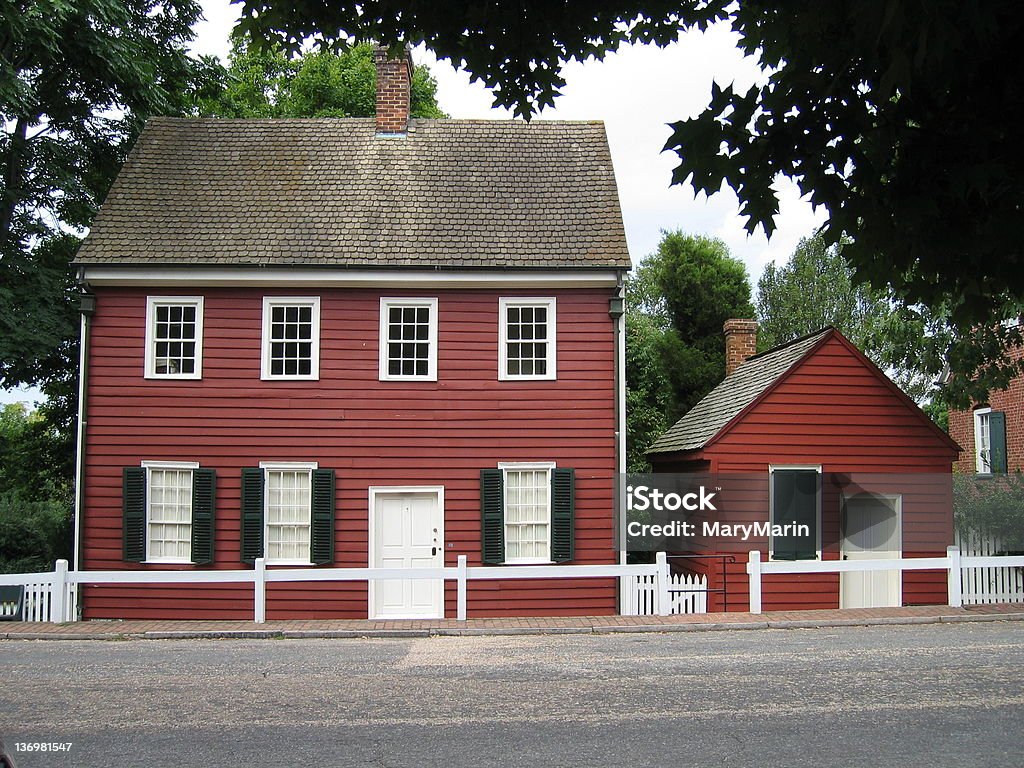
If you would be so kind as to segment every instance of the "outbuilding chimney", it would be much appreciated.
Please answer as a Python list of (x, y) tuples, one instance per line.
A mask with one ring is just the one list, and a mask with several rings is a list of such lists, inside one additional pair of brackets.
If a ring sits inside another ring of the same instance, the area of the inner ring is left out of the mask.
[(407, 49), (401, 58), (392, 58), (387, 47), (378, 45), (375, 49), (375, 61), (377, 78), (376, 91), (376, 129), (378, 134), (405, 134), (408, 129), (411, 96), (412, 60)]
[(726, 376), (730, 375), (747, 359), (756, 353), (757, 341), (757, 321), (748, 319), (728, 319), (724, 324), (726, 356)]

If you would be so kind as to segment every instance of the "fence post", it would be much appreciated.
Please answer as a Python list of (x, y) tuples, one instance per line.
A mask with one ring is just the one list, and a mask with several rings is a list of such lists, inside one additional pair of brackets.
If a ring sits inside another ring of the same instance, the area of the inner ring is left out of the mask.
[(50, 600), (50, 623), (61, 623), (66, 621), (67, 586), (68, 560), (58, 559), (55, 564), (54, 578), (52, 582)]
[(755, 614), (762, 614), (761, 554), (759, 550), (753, 550), (749, 552), (749, 557), (747, 567), (747, 572), (749, 576), (749, 603), (750, 613)]
[(462, 621), (467, 621), (467, 555), (459, 555), (457, 559), (457, 620)]
[(962, 597), (962, 574), (960, 550), (958, 546), (952, 545), (947, 548), (947, 556), (949, 561), (948, 582), (948, 599), (950, 607), (962, 607), (963, 602)]
[(669, 589), (669, 569), (666, 552), (658, 552), (656, 555), (656, 563), (657, 567), (656, 574), (657, 612), (659, 616), (668, 616), (671, 612), (671, 599)]
[(266, 575), (265, 558), (261, 557), (255, 559), (254, 568), (254, 623), (265, 623), (266, 619)]

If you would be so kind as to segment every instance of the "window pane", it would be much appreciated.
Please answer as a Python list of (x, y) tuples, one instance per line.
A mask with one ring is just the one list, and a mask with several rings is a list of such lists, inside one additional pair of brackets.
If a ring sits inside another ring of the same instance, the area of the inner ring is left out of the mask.
[(505, 527), (507, 559), (549, 559), (549, 547), (550, 489), (548, 470), (520, 470), (508, 469), (505, 473)]
[(153, 374), (160, 375), (193, 374), (197, 369), (198, 332), (197, 327), (197, 307), (192, 304), (165, 304), (154, 304), (152, 338)]
[(505, 375), (510, 376), (526, 376), (545, 375), (548, 370), (547, 362), (548, 344), (547, 307), (540, 306), (507, 307), (505, 334), (506, 342), (505, 353), (506, 360)]
[(389, 375), (427, 377), (430, 373), (431, 342), (430, 337), (430, 307), (397, 307), (393, 306), (388, 309), (387, 348), (387, 370)]
[(166, 559), (191, 560), (192, 484), (192, 471), (175, 469), (150, 469), (148, 485), (149, 506), (148, 545), (148, 560)]

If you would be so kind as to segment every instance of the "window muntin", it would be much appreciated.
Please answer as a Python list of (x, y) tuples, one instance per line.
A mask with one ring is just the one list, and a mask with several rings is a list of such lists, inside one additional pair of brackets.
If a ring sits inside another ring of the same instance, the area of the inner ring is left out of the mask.
[(193, 469), (198, 468), (198, 464), (143, 463), (147, 472), (146, 497), (146, 562), (160, 562), (188, 563), (192, 561), (193, 477)]
[(499, 380), (547, 380), (556, 378), (556, 367), (555, 298), (537, 298), (521, 299), (501, 298), (499, 304), (500, 319)]
[(992, 473), (991, 409), (992, 408), (980, 408), (974, 411), (975, 429), (975, 449), (976, 471), (980, 473)]
[(150, 378), (201, 379), (202, 354), (203, 297), (148, 297), (147, 302), (147, 320), (145, 366), (145, 377)]
[(381, 299), (380, 358), (380, 380), (436, 380), (437, 330), (437, 299)]
[(288, 298), (266, 297), (264, 301), (262, 379), (319, 379), (320, 298)]
[(504, 506), (505, 563), (538, 563), (551, 561), (550, 537), (551, 533), (551, 470), (555, 464), (544, 463), (540, 464), (502, 464), (498, 467), (503, 470)]
[(312, 470), (316, 466), (306, 465), (264, 465), (265, 497), (265, 555), (267, 564), (310, 564), (310, 554), (312, 511)]

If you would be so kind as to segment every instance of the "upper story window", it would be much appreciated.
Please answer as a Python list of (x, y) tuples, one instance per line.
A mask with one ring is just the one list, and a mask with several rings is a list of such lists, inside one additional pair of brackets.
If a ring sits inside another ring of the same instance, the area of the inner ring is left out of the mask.
[(380, 367), (379, 376), (381, 380), (414, 380), (437, 381), (437, 298), (381, 298), (380, 340)]
[(145, 378), (201, 379), (202, 374), (203, 297), (147, 297)]
[(314, 380), (319, 379), (320, 297), (265, 297), (263, 308), (262, 360), (261, 375), (262, 379), (283, 379)]
[(1007, 472), (1006, 422), (1004, 412), (994, 411), (990, 407), (976, 409), (974, 413), (975, 459), (977, 473), (994, 473), (1001, 474)]
[(556, 378), (556, 349), (555, 298), (501, 298), (499, 302), (500, 320), (499, 363), (499, 380), (552, 380)]

